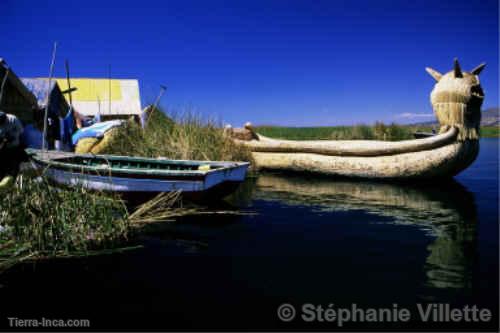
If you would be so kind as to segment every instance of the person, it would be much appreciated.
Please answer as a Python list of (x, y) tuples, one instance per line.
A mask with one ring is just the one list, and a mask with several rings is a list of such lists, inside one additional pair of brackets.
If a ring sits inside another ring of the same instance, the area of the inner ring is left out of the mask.
[(22, 145), (21, 136), (23, 132), (23, 127), (21, 121), (15, 116), (4, 112), (0, 110), (0, 154), (2, 161), (0, 164), (0, 177), (7, 174), (15, 177), (19, 171), (19, 167), (20, 163), (27, 160), (27, 156)]

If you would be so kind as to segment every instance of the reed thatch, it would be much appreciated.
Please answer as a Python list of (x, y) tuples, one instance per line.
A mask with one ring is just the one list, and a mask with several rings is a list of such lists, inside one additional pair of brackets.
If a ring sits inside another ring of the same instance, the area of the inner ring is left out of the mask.
[(477, 67), (470, 72), (463, 72), (457, 60), (455, 59), (454, 69), (444, 75), (439, 74), (438, 72), (429, 68), (427, 70), (437, 81), (436, 85), (431, 93), (430, 99), (436, 116), (441, 126), (441, 132), (446, 131), (448, 127), (452, 126), (458, 128), (459, 134), (457, 139), (461, 141), (468, 139), (478, 139), (480, 134), (479, 131), (481, 115), (481, 105), (484, 98), (484, 94), (480, 85), (478, 75), (484, 67), (484, 64)]

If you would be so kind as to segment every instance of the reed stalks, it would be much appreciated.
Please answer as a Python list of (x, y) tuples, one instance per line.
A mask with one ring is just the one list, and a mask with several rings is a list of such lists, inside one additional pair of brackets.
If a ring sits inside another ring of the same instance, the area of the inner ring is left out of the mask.
[(119, 197), (105, 193), (91, 192), (80, 186), (64, 189), (52, 187), (42, 178), (27, 177), (22, 174), (9, 194), (0, 197), (0, 225), (3, 229), (0, 233), (0, 272), (22, 261), (59, 257), (86, 256), (125, 249), (130, 237), (135, 235), (144, 226), (150, 223), (172, 221), (177, 217), (196, 213), (196, 208), (185, 208), (180, 204), (180, 192), (162, 194), (136, 208), (131, 212)]
[(161, 110), (156, 110), (152, 115), (147, 126), (144, 130), (134, 123), (130, 123), (126, 126), (119, 129), (113, 136), (113, 143), (108, 145), (100, 154), (109, 154), (139, 156), (156, 158), (161, 157), (172, 159), (240, 161), (251, 161), (251, 154), (248, 149), (237, 145), (224, 136), (222, 124), (210, 119), (204, 119), (200, 116), (190, 112), (186, 112), (171, 118), (166, 116)]
[(172, 221), (177, 217), (196, 214), (199, 210), (193, 207), (189, 208), (186, 208), (181, 205), (181, 191), (175, 192), (161, 193), (152, 199), (138, 207), (137, 207), (135, 211), (128, 215), (128, 219), (133, 227), (140, 227), (146, 224), (162, 222)]

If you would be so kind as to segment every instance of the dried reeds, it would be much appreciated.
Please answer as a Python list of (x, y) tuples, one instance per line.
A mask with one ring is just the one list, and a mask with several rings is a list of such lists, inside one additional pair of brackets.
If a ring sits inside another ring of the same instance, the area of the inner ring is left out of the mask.
[(243, 161), (251, 161), (251, 154), (249, 150), (235, 144), (224, 136), (223, 129), (217, 122), (204, 119), (200, 116), (187, 112), (173, 118), (169, 118), (162, 111), (152, 112), (147, 126), (143, 131), (136, 123), (129, 123), (124, 127), (118, 128), (104, 148), (93, 153), (149, 157), (155, 158), (162, 157), (173, 159), (208, 160)]

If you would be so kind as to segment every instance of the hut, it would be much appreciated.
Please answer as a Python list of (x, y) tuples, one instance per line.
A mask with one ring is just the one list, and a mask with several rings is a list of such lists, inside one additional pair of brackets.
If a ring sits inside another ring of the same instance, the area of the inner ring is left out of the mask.
[(64, 118), (67, 114), (69, 110), (69, 104), (66, 100), (58, 83), (54, 78), (50, 82), (50, 90), (49, 88), (49, 78), (21, 78), (21, 80), (24, 84), (31, 92), (35, 96), (38, 106), (41, 110), (45, 110), (48, 99), (48, 92), (50, 91), (50, 104), (48, 110), (48, 115), (54, 117), (59, 117)]
[[(132, 117), (138, 122), (142, 113), (138, 81), (134, 79), (113, 79), (91, 78), (72, 78), (70, 82), (72, 88), (77, 90), (71, 93), (72, 104), (75, 110), (81, 115), (85, 117), (95, 118), (97, 117), (102, 120), (123, 119), (128, 119)], [(56, 80), (63, 91), (69, 88), (68, 83), (66, 78), (57, 78)], [(69, 94), (65, 97), (69, 100)]]
[(33, 108), (37, 106), (37, 101), (35, 97), (3, 59), (0, 58), (0, 86), (3, 82), (3, 89), (1, 89), (0, 108), (4, 112), (12, 114), (16, 116), (25, 124), (32, 123), (34, 120)]
[[(74, 122), (72, 112), (70, 112), (70, 107), (64, 96), (64, 95), (56, 80), (50, 80), (50, 88), (49, 86), (49, 78), (21, 78), (21, 80), (26, 87), (35, 97), (38, 108), (39, 116), (34, 118), (43, 119), (43, 114), (46, 108), (48, 101), (49, 103), (47, 118), (47, 140), (50, 148), (55, 148), (55, 140), (69, 144), (71, 134), (74, 128)], [(48, 97), (50, 91), (50, 101)]]

